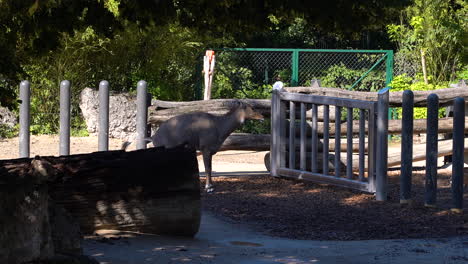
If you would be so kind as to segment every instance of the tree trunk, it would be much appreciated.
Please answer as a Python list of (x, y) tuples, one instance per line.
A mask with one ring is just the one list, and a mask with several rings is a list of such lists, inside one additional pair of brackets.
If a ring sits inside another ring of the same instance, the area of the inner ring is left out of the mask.
[(423, 48), (420, 49), (421, 59), (422, 68), (423, 74), (424, 82), (427, 86), (428, 84), (428, 80), (426, 64), (425, 52)]

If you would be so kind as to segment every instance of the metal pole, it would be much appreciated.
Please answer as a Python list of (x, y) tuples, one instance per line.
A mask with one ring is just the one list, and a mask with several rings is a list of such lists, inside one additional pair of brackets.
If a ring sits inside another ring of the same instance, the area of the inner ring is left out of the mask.
[(145, 140), (147, 128), (147, 95), (148, 97), (147, 88), (147, 81), (142, 80), (137, 83), (137, 114), (136, 119), (137, 145), (137, 149), (146, 149), (146, 145), (147, 145)]
[(453, 147), (452, 170), (452, 196), (453, 206), (451, 210), (460, 214), (463, 210), (463, 194), (464, 174), (463, 170), (464, 166), (464, 144), (465, 112), (465, 102), (463, 98), (458, 97), (454, 99), (453, 138)]
[(387, 201), (387, 185), (388, 145), (388, 119), (389, 97), (389, 87), (383, 89), (378, 92), (377, 113), (377, 129), (376, 164), (376, 199), (379, 201)]
[(60, 126), (59, 135), (60, 139), (59, 146), (59, 156), (66, 155), (70, 155), (70, 81), (65, 80), (60, 83)]
[(19, 158), (28, 158), (30, 154), (30, 85), (29, 81), (24, 80), (20, 84), (20, 103), (21, 101), (20, 107), (19, 122), (20, 126), (19, 137)]
[(402, 128), (401, 151), (401, 166), (400, 189), (400, 203), (403, 204), (409, 203), (411, 201), (412, 167), (413, 143), (413, 117), (414, 99), (414, 95), (412, 91), (408, 90), (403, 92), (402, 105)]
[(437, 187), (437, 173), (438, 135), (438, 117), (439, 99), (436, 94), (430, 94), (427, 98), (427, 128), (426, 151), (426, 166), (425, 189), (425, 206), (430, 207), (434, 207), (436, 203)]
[(98, 151), (108, 151), (109, 133), (109, 85), (108, 81), (104, 80), (99, 83), (99, 117), (98, 140)]

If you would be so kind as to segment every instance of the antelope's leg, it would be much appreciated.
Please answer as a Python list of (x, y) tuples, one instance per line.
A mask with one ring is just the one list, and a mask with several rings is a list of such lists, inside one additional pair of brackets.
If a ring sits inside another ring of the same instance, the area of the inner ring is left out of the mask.
[(212, 192), (214, 189), (212, 183), (211, 177), (212, 171), (212, 155), (209, 151), (206, 151), (202, 152), (205, 169), (206, 175), (206, 181), (205, 190), (208, 192)]

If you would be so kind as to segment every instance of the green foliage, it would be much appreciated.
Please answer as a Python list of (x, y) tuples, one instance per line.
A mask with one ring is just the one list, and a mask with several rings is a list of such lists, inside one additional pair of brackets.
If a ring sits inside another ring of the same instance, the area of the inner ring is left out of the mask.
[[(342, 63), (330, 67), (325, 71), (325, 75), (319, 78), (321, 81), (321, 85), (325, 87), (349, 88), (362, 76), (369, 70), (369, 68), (357, 69), (351, 69)], [(363, 78), (353, 90), (360, 91), (377, 91), (385, 87), (385, 73), (381, 71), (373, 70), (364, 78)]]
[(266, 119), (261, 121), (255, 120), (246, 120), (244, 124), (240, 128), (235, 131), (237, 133), (242, 133), (263, 134), (270, 134), (271, 128), (271, 121), (270, 119)]
[[(448, 83), (442, 84), (437, 85), (431, 84), (426, 85), (423, 81), (420, 80), (421, 77), (419, 75), (419, 80), (417, 79), (414, 83), (412, 79), (404, 74), (402, 75), (396, 76), (393, 80), (390, 85), (392, 87), (392, 91), (403, 91), (407, 90), (416, 91), (424, 91), (440, 89), (448, 87)], [(414, 119), (423, 119), (427, 118), (427, 108), (423, 107), (414, 107)], [(397, 112), (397, 118), (400, 119), (402, 118), (402, 109), (398, 107)], [(445, 116), (445, 108), (439, 108), (439, 116), (441, 117)]]
[(415, 0), (412, 5), (405, 10), (402, 22), (398, 25), (392, 24), (387, 26), (387, 31), (391, 39), (397, 43), (401, 55), (405, 56), (407, 61), (418, 63), (425, 60), (427, 67), (428, 75), (433, 76), (433, 82), (436, 83), (447, 81), (454, 81), (456, 70), (462, 68), (466, 65), (468, 58), (466, 54), (468, 20), (466, 15), (468, 11), (468, 2), (461, 0), (450, 1), (442, 0)]
[(0, 138), (10, 138), (18, 136), (19, 130), (19, 125), (11, 126), (4, 124), (0, 124)]
[(465, 65), (463, 69), (458, 72), (457, 71), (457, 75), (456, 79), (459, 80), (463, 79), (464, 80), (468, 80), (468, 65)]

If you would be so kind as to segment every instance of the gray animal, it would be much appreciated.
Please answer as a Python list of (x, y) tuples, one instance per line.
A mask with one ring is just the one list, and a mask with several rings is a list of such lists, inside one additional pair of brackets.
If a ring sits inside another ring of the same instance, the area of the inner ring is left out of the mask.
[(224, 115), (218, 116), (203, 112), (194, 112), (176, 116), (162, 123), (157, 131), (151, 138), (154, 146), (159, 147), (171, 148), (183, 145), (188, 148), (198, 150), (202, 153), (205, 169), (207, 175), (205, 189), (208, 193), (214, 190), (211, 177), (212, 171), (212, 157), (219, 149), (225, 140), (233, 131), (241, 126), (246, 119), (255, 119), (259, 120), (264, 119), (262, 115), (254, 110), (250, 105), (236, 101), (230, 111)]

